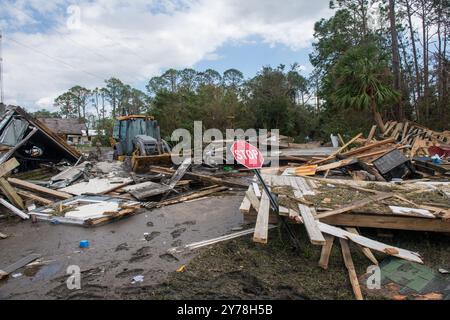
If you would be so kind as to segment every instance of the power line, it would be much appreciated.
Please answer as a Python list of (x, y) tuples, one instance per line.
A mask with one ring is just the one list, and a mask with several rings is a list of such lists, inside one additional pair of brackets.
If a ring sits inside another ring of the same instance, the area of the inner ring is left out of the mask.
[(82, 70), (77, 67), (65, 62), (62, 60), (49, 55), (46, 53), (37, 49), (24, 44), (14, 39), (10, 38), (9, 41), (11, 41), (19, 45), (28, 49), (44, 56), (58, 63), (91, 76), (99, 79), (103, 81), (105, 77), (102, 77), (88, 71)]
[[(67, 40), (81, 47), (103, 59), (112, 61), (111, 59), (87, 46), (82, 44), (59, 31), (55, 28), (51, 29), (58, 34), (65, 40)], [(106, 38), (120, 46), (128, 50), (137, 57), (139, 58), (146, 63), (147, 63), (142, 57), (138, 55), (130, 48), (122, 44), (117, 42), (113, 39), (108, 36), (101, 33), (93, 28), (88, 27), (90, 30), (95, 32), (105, 38)], [(33, 20), (34, 20), (34, 16), (33, 18), (29, 13), (20, 9), (15, 6), (10, 4), (10, 7), (19, 12), (25, 15), (29, 18)], [(129, 77), (133, 79), (137, 82), (141, 82), (142, 80), (135, 77), (136, 76), (129, 75)]]

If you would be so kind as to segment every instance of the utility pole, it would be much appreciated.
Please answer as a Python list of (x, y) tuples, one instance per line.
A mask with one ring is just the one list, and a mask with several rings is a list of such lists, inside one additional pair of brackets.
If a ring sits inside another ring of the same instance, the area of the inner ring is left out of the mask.
[(0, 30), (0, 105), (4, 104), (4, 96), (3, 79), (3, 64), (2, 45), (2, 30)]

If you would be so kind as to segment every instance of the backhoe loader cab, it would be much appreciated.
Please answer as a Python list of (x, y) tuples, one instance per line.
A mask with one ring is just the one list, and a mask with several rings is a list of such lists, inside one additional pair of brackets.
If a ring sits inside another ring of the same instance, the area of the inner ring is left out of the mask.
[(123, 116), (116, 119), (113, 132), (113, 137), (114, 159), (118, 159), (121, 156), (135, 156), (144, 157), (148, 156), (161, 155), (165, 153), (170, 153), (170, 149), (167, 143), (161, 139), (160, 132), (160, 128), (158, 122), (153, 117), (137, 115), (133, 115), (129, 116)]

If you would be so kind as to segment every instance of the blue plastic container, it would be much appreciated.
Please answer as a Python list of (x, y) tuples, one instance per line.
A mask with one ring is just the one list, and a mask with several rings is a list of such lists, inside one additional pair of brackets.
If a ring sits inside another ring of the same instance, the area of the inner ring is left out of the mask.
[(81, 248), (88, 248), (89, 246), (89, 241), (87, 240), (81, 240), (79, 246)]

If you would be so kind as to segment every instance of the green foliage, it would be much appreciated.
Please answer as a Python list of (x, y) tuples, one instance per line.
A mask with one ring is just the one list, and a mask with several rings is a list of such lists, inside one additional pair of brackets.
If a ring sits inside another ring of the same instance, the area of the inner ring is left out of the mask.
[(332, 71), (332, 75), (335, 80), (335, 87), (331, 99), (335, 104), (344, 108), (352, 108), (356, 110), (370, 109), (373, 113), (389, 103), (397, 101), (400, 97), (400, 93), (395, 91), (391, 85), (392, 79), (386, 58), (374, 44), (370, 43), (354, 47), (350, 49), (340, 57)]

